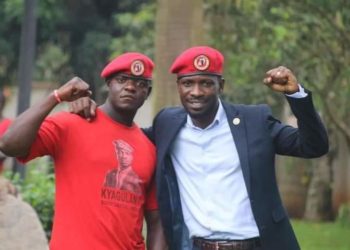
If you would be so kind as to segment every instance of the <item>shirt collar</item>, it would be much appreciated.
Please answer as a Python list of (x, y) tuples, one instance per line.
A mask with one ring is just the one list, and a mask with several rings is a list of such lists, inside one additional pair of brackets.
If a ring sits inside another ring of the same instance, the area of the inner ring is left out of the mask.
[(207, 127), (203, 129), (198, 127), (194, 125), (189, 114), (187, 114), (187, 118), (186, 125), (187, 126), (191, 128), (202, 130), (207, 130), (213, 127), (214, 126), (219, 124), (223, 122), (226, 117), (225, 110), (224, 112), (223, 106), (220, 99), (219, 100), (219, 106), (216, 114), (212, 123), (207, 126)]

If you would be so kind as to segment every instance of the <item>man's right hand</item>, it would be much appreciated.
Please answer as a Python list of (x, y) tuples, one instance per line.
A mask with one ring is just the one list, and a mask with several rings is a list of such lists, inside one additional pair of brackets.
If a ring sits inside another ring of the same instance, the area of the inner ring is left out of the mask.
[(91, 95), (91, 91), (89, 89), (89, 85), (84, 81), (78, 77), (73, 78), (58, 89), (57, 90), (57, 94), (60, 100), (63, 101), (71, 102), (77, 100), (78, 98), (90, 96)]
[(95, 117), (97, 105), (95, 102), (95, 101), (88, 97), (83, 97), (69, 103), (69, 109), (71, 113), (77, 114), (84, 118), (85, 118), (89, 121), (93, 119)]

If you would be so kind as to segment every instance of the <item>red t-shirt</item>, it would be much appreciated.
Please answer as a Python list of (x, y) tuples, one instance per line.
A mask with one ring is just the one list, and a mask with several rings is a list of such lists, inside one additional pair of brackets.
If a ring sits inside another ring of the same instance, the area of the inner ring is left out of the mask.
[[(63, 112), (47, 118), (41, 126), (29, 156), (20, 160), (27, 161), (41, 155), (50, 155), (54, 158), (56, 179), (55, 212), (53, 229), (50, 250), (134, 250), (145, 249), (142, 233), (144, 210), (152, 210), (157, 209), (153, 177), (156, 161), (155, 148), (135, 123), (132, 127), (125, 126), (114, 121), (98, 109), (96, 119), (92, 122), (87, 122), (79, 116)], [(118, 180), (119, 175), (124, 177)]]
[[(6, 119), (6, 118), (0, 121), (0, 137), (2, 136), (10, 125), (11, 121), (10, 119)], [(2, 172), (3, 166), (3, 160), (0, 160), (0, 173)]]

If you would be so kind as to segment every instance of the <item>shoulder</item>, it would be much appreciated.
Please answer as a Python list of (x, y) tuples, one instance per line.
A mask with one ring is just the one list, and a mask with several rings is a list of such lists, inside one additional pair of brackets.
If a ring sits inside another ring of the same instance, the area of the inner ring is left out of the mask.
[(161, 110), (157, 113), (153, 120), (152, 127), (143, 130), (149, 139), (153, 142), (155, 142), (156, 138), (156, 134), (160, 139), (163, 135), (168, 135), (170, 131), (175, 129), (176, 130), (185, 120), (187, 114), (184, 108), (179, 106), (175, 107), (168, 107)]
[(226, 112), (236, 112), (244, 114), (248, 114), (267, 113), (271, 113), (271, 107), (266, 104), (247, 105), (245, 104), (233, 104), (226, 102), (222, 102), (224, 108)]
[(184, 108), (179, 106), (175, 106), (177, 107), (169, 107), (165, 108), (158, 112), (153, 121), (153, 127), (159, 125), (163, 126), (170, 125), (169, 123), (172, 123), (177, 120), (183, 120), (186, 116), (187, 114)]
[(65, 111), (61, 111), (63, 112), (58, 112), (51, 115), (46, 118), (42, 124), (41, 128), (45, 127), (49, 127), (54, 128), (61, 130), (66, 130), (75, 126), (78, 126), (83, 123), (88, 123), (86, 120), (79, 116)]
[(144, 146), (149, 147), (150, 150), (155, 150), (155, 149), (154, 145), (152, 141), (147, 135), (147, 129), (142, 129), (138, 127), (137, 136), (139, 138), (140, 142), (142, 142)]
[(184, 108), (179, 106), (174, 106), (176, 107), (168, 107), (161, 110), (160, 110), (156, 116), (156, 118), (166, 118), (175, 116), (180, 115), (185, 113), (185, 112)]
[(84, 119), (78, 115), (70, 113), (65, 111), (61, 111), (53, 114), (47, 117), (45, 120), (57, 122), (62, 123), (66, 123), (70, 122), (71, 123), (79, 121), (84, 121)]
[(233, 118), (238, 116), (243, 118), (249, 123), (255, 125), (260, 124), (264, 124), (271, 119), (275, 121), (276, 119), (273, 117), (272, 112), (270, 106), (269, 106), (265, 104), (249, 105), (241, 104), (234, 104), (224, 103), (223, 101), (223, 106), (227, 116), (229, 120), (233, 119)]

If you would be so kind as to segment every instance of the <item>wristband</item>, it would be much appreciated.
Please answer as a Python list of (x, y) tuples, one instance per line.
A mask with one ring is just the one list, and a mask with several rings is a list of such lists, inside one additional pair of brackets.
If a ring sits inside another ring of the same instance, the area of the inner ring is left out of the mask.
[(54, 96), (57, 102), (59, 103), (63, 102), (62, 101), (58, 94), (58, 92), (55, 88), (54, 92)]

